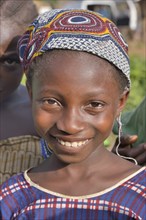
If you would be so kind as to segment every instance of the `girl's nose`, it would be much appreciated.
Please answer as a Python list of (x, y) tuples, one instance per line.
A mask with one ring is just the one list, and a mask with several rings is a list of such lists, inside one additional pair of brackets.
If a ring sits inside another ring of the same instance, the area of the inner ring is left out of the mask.
[(56, 124), (57, 124), (58, 131), (59, 130), (69, 134), (74, 134), (79, 132), (83, 130), (85, 125), (85, 123), (83, 119), (83, 117), (80, 112), (74, 109), (70, 109), (72, 110), (67, 110), (62, 113)]

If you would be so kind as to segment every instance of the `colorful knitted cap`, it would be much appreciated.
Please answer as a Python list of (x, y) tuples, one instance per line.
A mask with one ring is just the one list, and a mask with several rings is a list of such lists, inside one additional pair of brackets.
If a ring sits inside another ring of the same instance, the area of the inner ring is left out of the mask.
[(47, 51), (55, 49), (64, 49), (71, 50), (88, 52), (98, 56), (107, 60), (113, 64), (119, 69), (120, 69), (127, 78), (130, 86), (130, 69), (128, 53), (128, 46), (125, 42), (121, 34), (118, 29), (113, 22), (99, 14), (91, 11), (86, 10), (74, 9), (55, 9), (38, 16), (34, 21), (29, 27), (20, 40), (18, 45), (20, 60), (22, 63), (25, 72), (29, 66), (32, 61), (38, 56), (42, 54)]

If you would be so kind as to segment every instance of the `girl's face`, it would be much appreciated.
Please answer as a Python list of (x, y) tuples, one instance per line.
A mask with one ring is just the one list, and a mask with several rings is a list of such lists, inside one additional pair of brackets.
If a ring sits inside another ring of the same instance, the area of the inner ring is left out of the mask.
[(48, 143), (50, 147), (58, 158), (65, 163), (73, 163), (82, 161), (90, 156), (92, 159), (92, 153), (98, 150), (98, 146), (102, 146), (104, 141), (109, 135), (112, 129), (115, 118), (118, 116), (124, 105), (127, 96), (120, 94), (118, 85), (112, 74), (113, 71), (117, 71), (110, 64), (102, 59), (86, 53), (69, 51), (59, 51), (55, 53), (52, 52), (45, 54), (43, 58), (39, 60), (37, 71), (33, 77), (32, 88), (29, 89), (32, 99), (32, 105), (35, 125), (38, 132)]

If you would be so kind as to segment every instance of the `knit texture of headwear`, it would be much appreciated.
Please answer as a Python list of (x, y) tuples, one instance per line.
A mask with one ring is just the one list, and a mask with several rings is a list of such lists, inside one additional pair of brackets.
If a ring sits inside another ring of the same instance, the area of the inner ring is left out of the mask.
[(122, 36), (122, 35), (115, 24), (107, 18), (98, 13), (86, 10), (74, 9), (54, 9), (38, 16), (34, 21), (28, 28), (20, 40), (18, 46), (20, 60), (23, 66), (24, 72), (27, 70), (31, 63), (36, 57), (41, 55), (45, 52), (55, 49), (64, 49), (69, 50), (82, 51), (90, 53), (98, 56), (102, 58), (107, 60), (121, 70), (128, 80), (130, 88), (130, 69), (128, 53), (128, 46)]

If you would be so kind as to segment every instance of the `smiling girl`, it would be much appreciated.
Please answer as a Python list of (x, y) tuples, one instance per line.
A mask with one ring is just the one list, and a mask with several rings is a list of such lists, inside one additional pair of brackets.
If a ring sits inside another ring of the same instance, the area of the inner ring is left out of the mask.
[(145, 185), (145, 169), (138, 166), (115, 155), (107, 150), (104, 146), (104, 141), (110, 134), (112, 130), (114, 122), (119, 116), (126, 102), (130, 88), (129, 61), (127, 53), (127, 46), (116, 26), (109, 20), (94, 12), (83, 10), (53, 10), (38, 17), (28, 29), (19, 42), (19, 51), (20, 57), (27, 79), (27, 86), (29, 94), (31, 98), (34, 122), (37, 131), (52, 151), (52, 155), (37, 167), (32, 168), (11, 178), (2, 185), (1, 205), (2, 209), (2, 219), (19, 219), (86, 220), (96, 219), (97, 220), (113, 219), (117, 220), (144, 219), (145, 203), (144, 193)]

